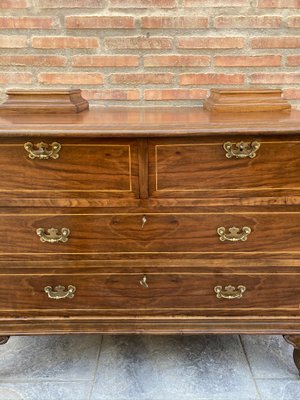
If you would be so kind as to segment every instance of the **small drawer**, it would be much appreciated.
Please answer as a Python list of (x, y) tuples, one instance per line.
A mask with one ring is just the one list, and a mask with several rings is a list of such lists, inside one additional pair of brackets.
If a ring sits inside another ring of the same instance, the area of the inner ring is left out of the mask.
[(56, 197), (73, 195), (90, 197), (113, 196), (127, 196), (138, 197), (138, 167), (136, 142), (128, 140), (97, 140), (81, 141), (69, 139), (25, 139), (13, 141), (14, 142), (5, 141), (0, 144), (0, 167), (3, 172), (0, 183), (0, 194), (4, 192), (12, 196), (33, 197)]
[(89, 310), (93, 313), (108, 313), (109, 311), (124, 310), (130, 313), (148, 314), (168, 311), (179, 313), (189, 311), (201, 316), (206, 311), (213, 311), (217, 314), (226, 312), (230, 314), (233, 310), (260, 310), (260, 313), (283, 310), (300, 312), (299, 273), (291, 274), (263, 273), (249, 274), (240, 272), (231, 275), (223, 273), (146, 273), (142, 273), (103, 274), (99, 273), (87, 274), (31, 275), (21, 274), (11, 276), (2, 274), (0, 285), (0, 311), (35, 310), (56, 310), (58, 315), (65, 315), (72, 310)]
[(230, 137), (218, 140), (214, 139), (210, 142), (206, 140), (180, 140), (176, 141), (168, 139), (150, 140), (149, 160), (150, 166), (150, 191), (152, 196), (165, 197), (231, 197), (266, 196), (284, 191), (299, 193), (300, 189), (300, 141), (285, 141), (277, 139), (262, 139), (257, 136), (244, 138)]

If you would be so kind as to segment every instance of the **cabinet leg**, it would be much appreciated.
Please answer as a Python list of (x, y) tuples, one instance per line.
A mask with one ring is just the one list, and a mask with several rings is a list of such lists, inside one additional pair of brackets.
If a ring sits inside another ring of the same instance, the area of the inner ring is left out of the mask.
[(294, 346), (294, 351), (293, 356), (295, 364), (298, 369), (300, 375), (300, 335), (284, 335), (284, 338), (286, 341)]
[(2, 345), (6, 343), (8, 342), (6, 341), (8, 341), (10, 336), (0, 336), (0, 345)]

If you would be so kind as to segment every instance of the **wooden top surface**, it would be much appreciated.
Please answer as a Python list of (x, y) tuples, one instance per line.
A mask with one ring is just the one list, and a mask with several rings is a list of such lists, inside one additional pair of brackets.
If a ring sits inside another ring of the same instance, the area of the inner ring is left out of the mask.
[(261, 133), (265, 134), (280, 133), (300, 133), (300, 111), (293, 110), (289, 112), (262, 112), (240, 113), (221, 113), (217, 114), (206, 111), (200, 107), (188, 108), (165, 108), (161, 107), (133, 108), (111, 108), (91, 107), (91, 109), (78, 114), (55, 114), (51, 115), (45, 114), (9, 116), (0, 115), (0, 136), (38, 136), (42, 134), (53, 136), (66, 136), (111, 137), (176, 136), (201, 136), (209, 134), (234, 134)]

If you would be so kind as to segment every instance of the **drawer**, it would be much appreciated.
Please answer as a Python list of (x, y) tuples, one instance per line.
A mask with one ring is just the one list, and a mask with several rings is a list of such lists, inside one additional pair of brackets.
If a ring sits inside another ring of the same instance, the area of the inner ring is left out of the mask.
[(267, 196), (284, 191), (291, 193), (300, 193), (300, 141), (261, 139), (257, 137), (239, 138), (229, 137), (218, 141), (182, 140), (175, 141), (163, 139), (150, 141), (150, 191), (154, 196), (189, 197), (212, 197), (216, 196), (220, 197), (258, 196), (262, 195)]
[(141, 273), (107, 274), (78, 274), (74, 273), (53, 275), (2, 275), (0, 285), (0, 311), (35, 310), (54, 310), (59, 314), (65, 315), (72, 310), (88, 310), (92, 313), (100, 313), (111, 310), (124, 310), (131, 314), (135, 311), (144, 314), (166, 310), (177, 312), (190, 311), (200, 315), (213, 309), (215, 313), (230, 313), (234, 310), (248, 310), (259, 309), (261, 313), (282, 310), (300, 311), (299, 273), (290, 274), (262, 273), (251, 274), (239, 273), (234, 274), (206, 273), (156, 273), (145, 274)]
[(115, 196), (131, 196), (138, 194), (138, 173), (137, 150), (135, 141), (117, 140), (98, 140), (82, 141), (58, 139), (31, 140), (25, 139), (11, 142), (3, 141), (0, 145), (0, 167), (3, 172), (0, 183), (0, 192), (10, 193), (12, 196), (17, 195), (24, 197), (54, 197), (76, 195), (92, 197), (104, 195)]
[(273, 213), (255, 212), (237, 213), (192, 213), (170, 214), (166, 213), (154, 214), (32, 214), (0, 214), (0, 255), (26, 254), (31, 255), (35, 253), (47, 255), (56, 254), (72, 254), (135, 253), (206, 253), (210, 254), (219, 253), (252, 253), (263, 252), (275, 254), (285, 252), (292, 253), (294, 258), (300, 251), (300, 213), (294, 212), (279, 212)]

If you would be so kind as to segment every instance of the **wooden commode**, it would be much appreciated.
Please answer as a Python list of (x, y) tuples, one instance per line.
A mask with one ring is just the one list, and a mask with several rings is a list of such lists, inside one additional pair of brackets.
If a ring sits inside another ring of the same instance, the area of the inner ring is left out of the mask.
[(89, 333), (201, 334), (214, 333), (282, 334), (294, 347), (295, 364), (300, 368), (300, 111), (289, 111), (285, 104), (282, 111), (217, 112), (196, 108), (107, 108), (94, 107), (79, 113), (0, 113), (0, 333), (3, 344), (9, 335)]

